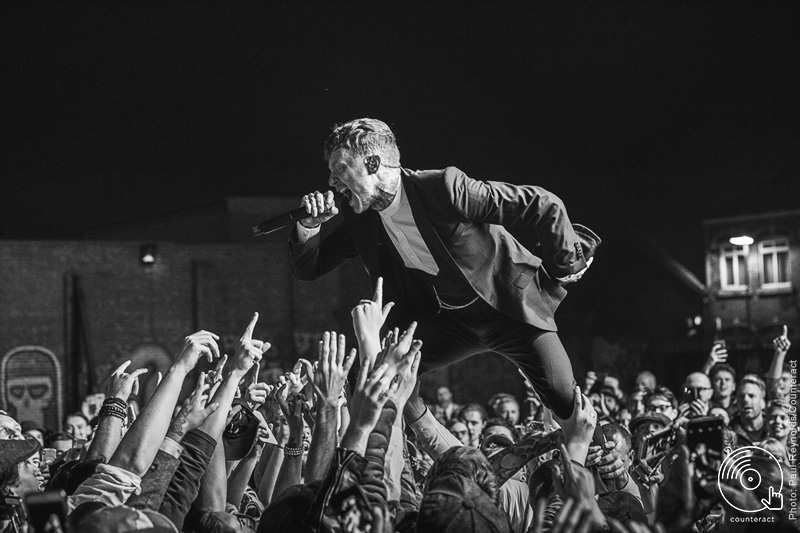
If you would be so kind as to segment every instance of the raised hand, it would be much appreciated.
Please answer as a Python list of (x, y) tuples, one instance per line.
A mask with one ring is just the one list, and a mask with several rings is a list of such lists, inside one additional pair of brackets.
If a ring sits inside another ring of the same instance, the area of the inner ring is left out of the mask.
[(302, 197), (300, 206), (305, 208), (310, 216), (300, 220), (301, 225), (307, 228), (314, 228), (332, 218), (338, 214), (338, 209), (335, 204), (333, 191), (327, 191), (323, 193), (316, 191)]
[(115, 397), (127, 402), (131, 394), (137, 395), (139, 391), (139, 376), (148, 372), (147, 368), (140, 369), (136, 370), (129, 374), (125, 371), (132, 361), (128, 360), (120, 365), (112, 374), (107, 390), (106, 397)]
[(398, 410), (402, 410), (416, 389), (418, 393), (418, 374), (422, 353), (421, 354), (422, 340), (416, 340), (411, 343), (409, 351), (404, 354), (398, 365), (396, 374), (400, 379), (394, 401), (397, 404)]
[(206, 357), (209, 362), (213, 362), (214, 358), (219, 358), (220, 354), (217, 342), (220, 338), (216, 334), (202, 330), (186, 337), (183, 347), (173, 363), (173, 367), (187, 373), (194, 369), (201, 356)]
[(347, 380), (347, 376), (356, 358), (356, 350), (352, 348), (348, 354), (346, 350), (345, 335), (337, 335), (335, 331), (324, 332), (319, 344), (319, 364), (312, 383), (319, 403), (337, 406), (339, 397)]
[(379, 344), (380, 340), (380, 331), (394, 303), (383, 304), (383, 278), (378, 278), (372, 299), (363, 299), (353, 309), (351, 313), (354, 329), (361, 349), (362, 365), (364, 360), (373, 361), (376, 353), (380, 350)]
[(362, 367), (350, 406), (351, 426), (358, 426), (368, 433), (371, 432), (377, 422), (383, 407), (387, 401), (395, 398), (399, 386), (400, 376), (391, 377), (387, 372), (390, 365), (382, 364), (369, 373)]
[(166, 436), (171, 438), (179, 442), (188, 432), (198, 427), (213, 413), (219, 408), (219, 402), (214, 402), (206, 406), (209, 396), (210, 385), (206, 380), (206, 374), (201, 372), (192, 395), (185, 400), (181, 407), (173, 418), (171, 426)]
[(585, 464), (588, 448), (592, 438), (597, 421), (597, 414), (590, 401), (586, 395), (582, 394), (577, 385), (574, 386), (575, 398), (573, 412), (569, 419), (564, 420), (554, 414), (554, 418), (563, 429), (565, 441), (572, 454), (572, 457), (580, 463)]
[[(279, 398), (279, 404), (282, 412), (288, 424), (290, 439), (302, 441), (303, 429), (303, 410), (305, 406), (305, 399), (301, 393), (293, 393), (284, 400)], [(291, 442), (289, 445), (293, 447), (299, 446), (299, 442), (295, 442), (293, 446)]]
[(791, 345), (788, 336), (788, 328), (784, 324), (782, 334), (774, 339), (772, 341), (775, 352), (779, 352), (784, 354), (787, 353)]
[(726, 362), (728, 357), (728, 353), (727, 349), (724, 345), (719, 343), (715, 343), (712, 348), (709, 354), (708, 360), (711, 364), (711, 366), (718, 363), (722, 363)]
[[(565, 499), (573, 499), (580, 502), (595, 502), (595, 487), (593, 478), (589, 471), (573, 462), (565, 445), (561, 443), (561, 464), (555, 468), (555, 471), (553, 476), (554, 486), (558, 494)], [(603, 515), (597, 507), (595, 517), (599, 524), (604, 523)], [(561, 474), (563, 471), (563, 483)]]
[[(406, 356), (412, 350), (413, 337), (417, 326), (417, 322), (412, 322), (406, 331), (399, 335), (396, 330), (388, 333), (385, 339), (383, 349), (376, 359), (375, 364), (388, 364), (390, 373), (397, 374)], [(420, 342), (417, 351), (421, 345)]]
[(253, 339), (253, 331), (260, 315), (256, 312), (253, 316), (245, 331), (239, 341), (233, 360), (233, 371), (243, 377), (252, 367), (255, 363), (259, 361), (264, 353), (272, 347), (270, 343)]

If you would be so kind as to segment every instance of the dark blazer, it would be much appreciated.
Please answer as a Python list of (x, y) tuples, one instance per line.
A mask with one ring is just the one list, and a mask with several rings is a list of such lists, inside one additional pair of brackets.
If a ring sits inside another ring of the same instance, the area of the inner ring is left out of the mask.
[[(473, 180), (454, 166), (443, 170), (419, 171), (402, 170), (402, 182), (417, 226), (427, 246), (440, 267), (447, 266), (459, 273), (485, 301), (504, 314), (547, 331), (556, 331), (553, 314), (567, 292), (553, 279), (578, 272), (586, 266), (579, 242), (560, 199), (543, 188)], [(344, 221), (322, 240), (320, 232), (303, 244), (299, 244), (295, 230), (290, 241), (291, 262), (295, 278), (302, 280), (312, 280), (332, 270), (353, 257), (360, 257), (374, 285), (379, 276), (384, 276), (387, 284), (391, 286), (391, 271), (381, 259), (381, 233), (385, 232), (379, 214), (372, 209), (357, 216), (348, 205), (342, 205)], [(543, 259), (531, 253), (506, 231), (503, 226), (532, 226), (536, 232)]]

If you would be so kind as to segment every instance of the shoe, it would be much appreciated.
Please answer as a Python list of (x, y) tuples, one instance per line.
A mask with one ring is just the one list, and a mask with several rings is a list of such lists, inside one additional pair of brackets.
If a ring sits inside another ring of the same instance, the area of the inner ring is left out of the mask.
[(576, 251), (579, 257), (583, 259), (588, 263), (591, 258), (595, 255), (597, 249), (602, 242), (602, 240), (589, 228), (580, 224), (573, 224), (573, 228), (580, 243), (576, 245)]

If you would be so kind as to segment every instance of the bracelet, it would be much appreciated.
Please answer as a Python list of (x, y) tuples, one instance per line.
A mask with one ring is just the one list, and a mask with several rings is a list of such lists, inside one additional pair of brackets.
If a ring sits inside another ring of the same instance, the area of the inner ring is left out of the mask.
[(304, 450), (302, 446), (294, 448), (287, 446), (284, 449), (284, 456), (289, 458), (298, 457), (302, 455)]
[(126, 401), (115, 397), (107, 397), (103, 402), (102, 406), (111, 406), (120, 408), (126, 410), (128, 405)]
[(99, 411), (98, 414), (99, 417), (105, 416), (109, 416), (116, 417), (122, 420), (126, 417), (126, 411), (116, 406), (108, 405), (103, 405)]

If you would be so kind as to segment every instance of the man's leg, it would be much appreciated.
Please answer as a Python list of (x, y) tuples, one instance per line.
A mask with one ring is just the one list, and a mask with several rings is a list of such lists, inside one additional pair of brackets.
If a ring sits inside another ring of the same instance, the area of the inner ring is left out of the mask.
[(573, 410), (575, 381), (570, 360), (556, 332), (547, 332), (497, 313), (497, 315), (476, 326), (481, 330), (481, 339), (487, 348), (513, 361), (529, 379), (545, 404), (552, 410), (555, 415), (564, 419), (570, 418)]
[(420, 374), (451, 365), (477, 354), (487, 352), (486, 348), (482, 346), (477, 335), (461, 321), (448, 311), (442, 311), (442, 313), (426, 320), (420, 320), (414, 337), (423, 341), (422, 354), (420, 365)]

